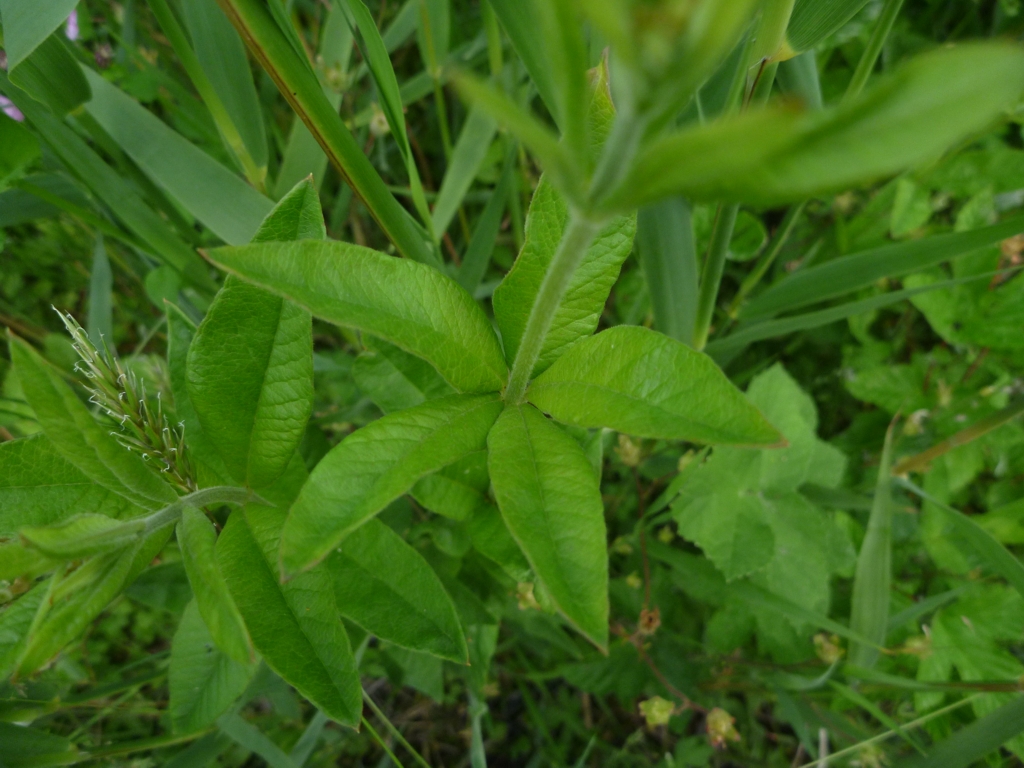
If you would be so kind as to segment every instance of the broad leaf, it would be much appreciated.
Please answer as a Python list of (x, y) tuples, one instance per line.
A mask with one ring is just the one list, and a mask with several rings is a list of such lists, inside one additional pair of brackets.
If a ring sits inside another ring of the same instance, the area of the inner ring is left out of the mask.
[(407, 260), (397, 259), (359, 246), (333, 241), (320, 243), (319, 242), (277, 243), (218, 249), (208, 255), (216, 265), (291, 300), (325, 320), (376, 335), (428, 361), (458, 390), (466, 392), (496, 391), (504, 385), (508, 371), (490, 323), (474, 300), (454, 281), (433, 268)]
[(359, 678), (349, 641), (337, 611), (329, 575), (322, 567), (298, 576), (282, 585), (277, 577), (278, 548), (283, 512), (253, 505), (244, 511), (233, 512), (217, 542), (217, 559), (236, 604), (244, 619), (254, 645), (269, 666), (328, 716), (340, 723), (355, 726), (360, 720), (362, 705)]
[(68, 17), (78, 4), (78, 0), (56, 0), (41, 5), (31, 0), (0, 0), (0, 16), (3, 22), (4, 46), (7, 57), (7, 69), (14, 69), (46, 40)]
[(422, 556), (386, 525), (378, 520), (370, 520), (347, 537), (325, 564), (333, 579), (335, 596), (340, 613), (377, 637), (413, 650), (422, 651), (462, 664), (468, 662), (468, 652), (455, 607), (434, 571)]
[(145, 509), (157, 509), (175, 501), (176, 493), (138, 455), (127, 450), (110, 434), (110, 427), (101, 426), (56, 371), (22, 340), (12, 336), (10, 346), (12, 359), (27, 400), (35, 412), (43, 431), (64, 458), (97, 484)]
[[(41, 41), (30, 53), (19, 61), (8, 65), (10, 81), (26, 92), (34, 99), (44, 104), (56, 114), (62, 116), (89, 100), (91, 94), (88, 83), (81, 68), (59, 32), (54, 32)], [(18, 0), (7, 0), (4, 5), (19, 4), (27, 8), (28, 4)], [(10, 38), (5, 25), (5, 38)]]
[(366, 350), (357, 357), (353, 365), (352, 374), (357, 385), (385, 413), (415, 406), (437, 397), (453, 394), (453, 390), (429, 363), (404, 351), (396, 346), (372, 337), (365, 337)]
[(989, 124), (1003, 109), (1014, 103), (1024, 89), (1024, 52), (1017, 46), (1004, 43), (975, 43), (930, 52), (911, 61), (854, 100), (834, 108), (801, 113), (789, 107), (775, 107), (743, 114), (683, 131), (653, 142), (640, 155), (620, 189), (609, 201), (609, 210), (626, 210), (676, 193), (699, 200), (724, 200), (769, 205), (842, 190), (889, 175), (935, 157), (950, 146)]
[(240, 664), (249, 664), (253, 658), (253, 651), (246, 627), (231, 596), (217, 562), (215, 553), (216, 533), (211, 523), (204, 513), (193, 507), (188, 507), (183, 512), (177, 527), (177, 539), (185, 569), (195, 598), (195, 603), (203, 623), (216, 645), (232, 659)]
[(744, 397), (708, 357), (664, 335), (636, 326), (618, 326), (575, 344), (553, 366), (531, 383), (527, 396), (531, 402), (561, 422), (590, 428), (607, 427), (636, 436), (698, 442), (749, 445), (777, 445), (780, 435)]
[(112, 518), (134, 517), (142, 511), (124, 497), (95, 483), (61, 455), (46, 435), (37, 435), (32, 437), (0, 443), (0, 535), (11, 535), (24, 526), (43, 526), (55, 524), (74, 515), (89, 512), (106, 515)]
[(493, 504), (488, 502), (478, 508), (466, 524), (472, 540), (473, 546), (483, 555), (498, 565), (513, 579), (518, 582), (532, 581), (530, 567), (515, 539), (510, 532), (500, 512)]
[(80, 753), (75, 745), (66, 738), (40, 729), (27, 727), (17, 724), (2, 722), (0, 726), (0, 742), (4, 747), (4, 764), (6, 768), (35, 768), (39, 766), (50, 766), (74, 764), (88, 758)]
[[(189, 349), (187, 364), (187, 392), (203, 429), (236, 481), (259, 487), (270, 485), (284, 470), (301, 439), (313, 405), (312, 331), (309, 313), (287, 300), (235, 277), (228, 277), (210, 308)], [(266, 242), (286, 240), (323, 239), (326, 235), (318, 198), (310, 180), (304, 180), (286, 196), (260, 226), (253, 241)]]
[[(87, 111), (125, 152), (151, 179), (191, 214), (225, 242), (235, 245), (247, 243), (273, 207), (271, 201), (256, 191), (243, 180), (165, 124), (133, 99), (90, 69), (86, 74), (93, 91), (93, 98), (86, 106)], [(246, 122), (262, 125), (260, 120), (250, 119)]]
[(488, 504), (487, 495), (489, 484), (486, 452), (481, 451), (476, 453), (472, 453), (432, 474), (421, 479), (414, 485), (410, 492), (414, 499), (428, 510), (455, 520), (465, 520), (483, 505)]
[(186, 608), (172, 640), (168, 679), (170, 699), (169, 708), (173, 730), (178, 733), (192, 733), (207, 727), (230, 707), (246, 688), (256, 668), (254, 664), (239, 663), (220, 650), (202, 619), (196, 601), (192, 601)]
[(598, 481), (588, 459), (574, 439), (529, 404), (505, 409), (488, 435), (489, 469), (496, 499), (506, 524), (557, 607), (588, 639), (600, 648), (607, 647), (608, 627), (608, 567), (603, 506)]
[(281, 549), (281, 565), (285, 574), (296, 573), (321, 560), (349, 534), (414, 485), (416, 481), (470, 453), (484, 449), (488, 431), (502, 409), (497, 395), (456, 395), (427, 402), (417, 407), (390, 414), (353, 433), (332, 450), (315, 468), (291, 509), (284, 530)]
[[(568, 209), (564, 198), (543, 178), (531, 200), (527, 221), (524, 245), (513, 267), (494, 293), (493, 302), (496, 320), (500, 329), (507, 362), (513, 362), (542, 282), (561, 239), (568, 220)], [(635, 215), (616, 218), (599, 232), (573, 276), (546, 337), (534, 372), (539, 373), (549, 366), (575, 341), (591, 334), (596, 328), (610, 291), (618, 276), (621, 265), (631, 251), (636, 225)]]

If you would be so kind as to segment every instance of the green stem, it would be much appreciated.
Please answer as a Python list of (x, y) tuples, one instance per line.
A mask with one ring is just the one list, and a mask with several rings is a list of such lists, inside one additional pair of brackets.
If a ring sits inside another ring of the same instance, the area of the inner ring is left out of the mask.
[[(403, 736), (396, 726), (393, 725), (365, 690), (362, 693), (364, 700), (377, 717), (385, 726), (388, 730), (414, 759), (417, 763), (425, 768), (432, 768), (425, 760), (408, 742)], [(364, 722), (369, 727), (369, 723), (364, 718)]]
[(701, 273), (696, 323), (694, 328), (693, 347), (698, 350), (703, 350), (707, 342), (729, 246), (739, 208), (737, 204), (721, 204), (717, 212), (708, 253)]
[(753, 269), (743, 281), (730, 307), (729, 316), (735, 318), (741, 305), (749, 294), (757, 285), (772, 265), (791, 235), (799, 218), (806, 206), (806, 200), (791, 207), (787, 212), (773, 240), (766, 251), (760, 258)]
[(577, 211), (571, 209), (567, 226), (542, 282), (529, 316), (503, 397), (507, 403), (518, 405), (523, 401), (531, 376), (556, 313), (573, 275), (600, 227), (600, 222), (589, 219)]
[(859, 61), (851, 81), (843, 98), (843, 102), (851, 100), (860, 94), (872, 74), (886, 39), (901, 8), (904, 0), (886, 0), (883, 8), (869, 40), (866, 48)]
[(238, 160), (246, 177), (254, 187), (263, 193), (267, 168), (256, 164), (228, 112), (212, 84), (207, 77), (185, 34), (165, 0), (149, 0), (149, 5), (190, 79), (206, 105), (226, 145)]

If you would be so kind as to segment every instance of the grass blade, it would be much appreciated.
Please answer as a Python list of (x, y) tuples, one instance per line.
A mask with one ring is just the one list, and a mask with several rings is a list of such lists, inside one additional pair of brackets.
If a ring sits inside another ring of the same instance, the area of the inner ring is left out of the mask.
[(1000, 746), (1024, 730), (1024, 696), (1015, 699), (956, 733), (933, 747), (927, 757), (915, 758), (901, 762), (898, 768), (967, 768), (990, 753), (998, 750)]
[(795, 273), (781, 281), (747, 304), (741, 313), (741, 318), (750, 319), (771, 316), (856, 291), (884, 278), (892, 278), (915, 272), (996, 244), (1024, 231), (1024, 216), (1018, 216), (994, 225), (965, 232), (939, 235), (880, 247), (843, 257), (819, 266)]
[(229, 737), (242, 747), (259, 756), (272, 768), (298, 768), (298, 764), (286, 753), (253, 725), (244, 720), (236, 713), (230, 713), (218, 719), (217, 724), (221, 732)]
[(890, 469), (892, 460), (892, 445), (895, 421), (887, 431), (880, 461), (873, 504), (865, 537), (858, 557), (853, 587), (850, 625), (852, 629), (870, 639), (874, 645), (855, 644), (850, 647), (850, 663), (871, 669), (877, 659), (878, 652), (875, 646), (884, 645), (887, 630), (892, 572), (892, 501)]
[(164, 123), (133, 99), (92, 71), (86, 74), (93, 90), (93, 99), (85, 106), (88, 112), (147, 175), (195, 217), (228, 244), (238, 245), (249, 242), (263, 220), (273, 207), (273, 203)]
[(559, 119), (557, 109), (558, 105), (552, 73), (544, 47), (542, 35), (537, 34), (536, 24), (538, 16), (533, 4), (537, 0), (490, 0), (490, 5), (500, 22), (520, 59), (523, 63), (546, 107), (557, 123)]
[(479, 168), (485, 157), (498, 127), (493, 118), (478, 107), (472, 107), (454, 148), (451, 159), (435, 201), (432, 217), (435, 242), (439, 242), (454, 217), (473, 181)]
[(298, 53), (265, 6), (258, 0), (217, 0), (253, 54), (278, 86), (279, 90), (310, 130), (344, 179), (365, 204), (368, 210), (402, 255), (420, 262), (438, 265), (440, 260), (424, 231), (391, 193), (325, 95), (307, 60)]
[(914, 494), (944, 511), (960, 537), (972, 547), (990, 570), (1000, 575), (1024, 597), (1024, 565), (989, 533), (968, 516), (938, 500), (906, 479), (896, 479), (897, 483)]
[(112, 318), (112, 296), (113, 280), (109, 261), (101, 234), (97, 234), (90, 280), (87, 322), (87, 332), (94, 345), (102, 350), (104, 338), (111, 346), (113, 343)]
[(487, 270), (501, 224), (501, 220), (513, 188), (515, 168), (515, 151), (510, 151), (506, 158), (500, 179), (478, 220), (458, 273), (456, 279), (469, 293), (473, 294)]
[(638, 212), (636, 246), (651, 299), (656, 329), (677, 340), (688, 343), (692, 340), (697, 302), (698, 266), (689, 204), (682, 197), (674, 197), (645, 207)]

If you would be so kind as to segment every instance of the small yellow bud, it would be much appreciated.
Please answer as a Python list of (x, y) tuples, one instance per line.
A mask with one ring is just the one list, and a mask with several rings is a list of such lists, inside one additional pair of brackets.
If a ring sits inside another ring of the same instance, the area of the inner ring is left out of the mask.
[(621, 536), (614, 540), (611, 546), (611, 551), (616, 554), (623, 555), (630, 555), (633, 551), (633, 546)]
[(644, 701), (639, 704), (639, 709), (646, 721), (648, 727), (652, 728), (662, 725), (666, 725), (669, 721), (675, 709), (675, 705), (670, 701), (659, 696), (655, 696)]
[(635, 468), (641, 463), (641, 448), (635, 443), (625, 434), (619, 434), (618, 439), (618, 446), (614, 449), (621, 461), (628, 467)]
[(636, 571), (627, 576), (625, 580), (627, 585), (633, 589), (640, 589), (643, 585), (643, 581)]
[(517, 593), (518, 606), (521, 610), (534, 609), (540, 609), (540, 606), (534, 594), (534, 584), (529, 582), (520, 582), (517, 586)]
[(844, 656), (844, 650), (839, 643), (839, 638), (836, 634), (828, 635), (820, 633), (814, 636), (813, 640), (816, 653), (821, 660), (828, 664), (833, 664)]
[(715, 707), (706, 715), (706, 727), (709, 740), (712, 746), (717, 749), (725, 748), (727, 741), (740, 741), (740, 736), (735, 727), (735, 718), (723, 709)]
[(660, 542), (667, 544), (671, 543), (675, 539), (675, 534), (671, 527), (666, 525), (658, 530), (657, 537)]

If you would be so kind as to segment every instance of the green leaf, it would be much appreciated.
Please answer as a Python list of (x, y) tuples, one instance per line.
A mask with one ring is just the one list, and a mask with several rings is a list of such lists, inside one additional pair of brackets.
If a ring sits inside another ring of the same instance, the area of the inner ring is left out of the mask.
[(21, 176), (23, 171), (39, 157), (40, 153), (39, 142), (29, 130), (19, 123), (4, 114), (0, 113), (0, 189), (6, 187), (9, 182)]
[(782, 106), (749, 112), (655, 140), (642, 152), (618, 192), (609, 199), (609, 210), (624, 210), (677, 193), (699, 200), (724, 200), (770, 205), (838, 191), (890, 175), (935, 157), (952, 145), (992, 122), (1005, 108), (1014, 103), (1024, 89), (1024, 52), (1016, 45), (993, 42), (943, 48), (915, 58), (857, 98), (834, 108), (803, 113)]
[[(189, 348), (187, 363), (187, 391), (204, 433), (217, 449), (226, 467), (237, 481), (256, 487), (266, 487), (282, 474), (302, 438), (312, 408), (313, 392), (312, 334), (311, 317), (303, 308), (233, 276), (226, 279)], [(257, 230), (254, 242), (271, 242), (283, 240), (322, 239), (326, 237), (319, 200), (310, 179), (299, 183), (274, 209)]]
[(821, 265), (798, 271), (788, 276), (748, 303), (741, 312), (744, 319), (770, 316), (860, 290), (884, 278), (893, 278), (923, 270), (947, 260), (954, 259), (995, 244), (1024, 231), (1024, 217), (1017, 216), (994, 225), (970, 231), (942, 234), (879, 247), (848, 255)]
[(455, 279), (469, 292), (473, 293), (485, 275), (493, 253), (501, 223), (513, 187), (515, 168), (515, 153), (508, 151), (500, 179), (478, 219)]
[(96, 152), (70, 128), (9, 83), (0, 73), (0, 88), (26, 116), (43, 140), (74, 175), (106, 205), (116, 218), (160, 259), (180, 273), (194, 286), (212, 291), (215, 287), (206, 267), (191, 247), (181, 240), (168, 223), (150, 208), (140, 196), (135, 188), (108, 166)]
[(637, 215), (636, 249), (651, 300), (656, 330), (678, 341), (687, 342), (692, 340), (697, 308), (698, 264), (690, 207), (684, 198), (674, 197), (642, 208)]
[[(95, 73), (88, 71), (87, 76), (93, 91), (93, 98), (86, 106), (87, 111), (142, 170), (186, 210), (224, 241), (233, 245), (244, 244), (250, 240), (273, 206), (270, 200), (257, 192), (244, 181), (169, 127), (133, 99)], [(249, 118), (249, 123), (260, 123)]]
[(430, 364), (389, 343), (367, 336), (364, 340), (367, 349), (357, 357), (353, 365), (352, 374), (357, 385), (385, 413), (419, 405), (428, 400), (455, 393), (452, 389)]
[(36, 768), (40, 766), (68, 765), (88, 758), (81, 755), (76, 746), (64, 737), (39, 729), (10, 723), (0, 722), (0, 741), (4, 746), (4, 767), (9, 768)]
[[(12, 64), (8, 58), (8, 70), (10, 81), (30, 95), (34, 99), (44, 104), (57, 115), (62, 116), (90, 99), (90, 89), (82, 70), (58, 31), (46, 37), (25, 57)], [(19, 0), (14, 0), (18, 5), (28, 6)], [(10, 41), (10, 32), (5, 32), (6, 39)], [(12, 5), (9, 0), (4, 5)]]
[[(139, 540), (126, 550), (99, 556), (95, 561), (97, 566), (94, 577), (79, 588), (57, 597), (50, 596), (51, 603), (43, 619), (32, 632), (18, 662), (18, 674), (26, 675), (42, 667), (67, 644), (78, 637), (93, 620), (107, 607), (109, 603), (147, 567), (165, 545), (171, 535), (171, 527), (164, 527)], [(75, 578), (73, 573), (64, 584)], [(88, 564), (78, 570), (85, 571)]]
[(182, 558), (202, 621), (216, 645), (229, 657), (240, 664), (250, 664), (254, 656), (251, 642), (243, 620), (236, 607), (217, 563), (215, 551), (216, 531), (204, 513), (193, 507), (186, 507), (177, 526), (177, 539)]
[(699, 442), (750, 445), (777, 445), (780, 435), (727, 379), (708, 357), (661, 334), (636, 326), (618, 326), (575, 344), (554, 365), (531, 383), (527, 396), (532, 403), (563, 423), (590, 428), (607, 427), (636, 436)]
[(222, 248), (211, 252), (208, 257), (218, 266), (295, 302), (322, 319), (378, 336), (428, 361), (458, 390), (466, 392), (498, 391), (505, 383), (507, 368), (489, 321), (474, 300), (453, 280), (433, 269), (408, 260), (397, 259), (347, 242), (308, 242), (272, 243), (236, 248)]
[(284, 574), (294, 574), (321, 560), (349, 534), (414, 485), (416, 481), (470, 453), (485, 448), (487, 433), (503, 407), (497, 395), (455, 395), (427, 402), (419, 406), (388, 415), (351, 434), (320, 461), (291, 508), (282, 538), (281, 563)]
[(102, 349), (105, 340), (113, 344), (112, 301), (113, 277), (102, 234), (97, 233), (90, 276), (89, 298), (86, 328), (89, 338), (98, 349)]
[(244, 719), (236, 712), (231, 712), (218, 719), (218, 725), (220, 732), (225, 734), (247, 751), (259, 756), (271, 768), (297, 768), (296, 763), (276, 744), (253, 725)]
[(40, 5), (32, 0), (0, 0), (0, 16), (3, 22), (3, 42), (7, 58), (7, 70), (14, 69), (45, 41), (69, 17), (79, 0), (57, 0)]
[(497, 129), (495, 121), (479, 108), (471, 108), (454, 148), (440, 188), (435, 199), (432, 215), (435, 242), (439, 242), (453, 219), (486, 156)]
[[(345, 180), (366, 205), (370, 213), (403, 255), (420, 262), (432, 264), (438, 263), (433, 247), (423, 230), (391, 193), (324, 93), (305, 55), (295, 48), (271, 13), (277, 6), (268, 7), (260, 0), (226, 0), (220, 5), (255, 57), (279, 85), (282, 94), (320, 143)], [(294, 29), (287, 21), (284, 30), (291, 28), (294, 36)]]
[[(636, 227), (636, 217), (631, 215), (616, 218), (598, 233), (572, 277), (546, 337), (534, 371), (536, 375), (548, 367), (572, 344), (595, 331), (609, 294), (618, 276), (622, 264), (631, 251)], [(568, 223), (568, 208), (563, 198), (546, 179), (542, 179), (531, 200), (523, 248), (511, 270), (495, 291), (493, 297), (495, 316), (504, 344), (506, 361), (515, 360), (529, 316), (542, 282)]]
[(30, 629), (43, 601), (48, 597), (48, 582), (42, 582), (37, 584), (11, 604), (0, 614), (0, 679), (6, 680), (16, 668), (19, 660), (23, 653), (27, 642)]
[(433, 570), (423, 557), (390, 528), (378, 520), (369, 520), (347, 537), (325, 563), (333, 579), (335, 596), (340, 613), (377, 637), (412, 650), (422, 651), (464, 665), (468, 660), (468, 650), (454, 605)]
[(217, 542), (217, 559), (236, 604), (244, 619), (254, 645), (269, 666), (317, 707), (334, 720), (354, 727), (360, 720), (362, 707), (359, 678), (349, 642), (335, 604), (329, 574), (321, 568), (297, 576), (284, 585), (276, 577), (280, 533), (284, 513), (263, 507), (251, 506), (244, 511), (233, 512)]
[(532, 582), (530, 566), (504, 521), (498, 508), (489, 502), (477, 508), (467, 524), (474, 547), (483, 555), (498, 565), (512, 578), (518, 582)]
[(796, 0), (786, 34), (786, 41), (792, 52), (801, 52), (809, 50), (841, 28), (866, 5), (867, 0)]
[(472, 453), (432, 474), (421, 479), (414, 485), (410, 492), (414, 499), (428, 510), (455, 520), (467, 520), (481, 505), (488, 504), (487, 495), (489, 484), (486, 453), (481, 451), (476, 453)]
[(87, 512), (93, 512), (120, 519), (136, 516), (142, 511), (126, 498), (97, 484), (64, 458), (51, 441), (42, 434), (33, 437), (0, 443), (0, 535), (11, 536), (23, 527), (52, 525), (75, 515)]
[[(887, 432), (879, 465), (874, 498), (867, 529), (859, 554), (852, 592), (850, 628), (873, 641), (874, 645), (884, 645), (887, 633), (892, 575), (892, 515), (893, 507), (890, 471), (892, 464), (893, 423)], [(852, 664), (869, 669), (874, 666), (879, 654), (874, 647), (857, 644), (850, 648), (849, 660)]]
[(26, 543), (52, 558), (62, 560), (78, 559), (124, 547), (137, 538), (139, 532), (137, 528), (105, 515), (88, 513), (77, 515), (50, 527), (25, 527), (18, 532)]
[(948, 738), (932, 746), (927, 757), (916, 757), (899, 763), (897, 768), (924, 768), (934, 766), (945, 768), (967, 768), (991, 753), (997, 751), (1000, 746), (1024, 731), (1024, 696), (1019, 696), (982, 718), (958, 731)]
[(512, 45), (527, 71), (548, 111), (559, 121), (558, 104), (552, 70), (545, 49), (543, 36), (537, 33), (537, 11), (533, 4), (537, 0), (487, 0), (501, 22)]
[(576, 441), (530, 405), (506, 407), (488, 435), (489, 469), (495, 494), (503, 519), (559, 611), (599, 648), (607, 648), (608, 626), (608, 566), (603, 508), (598, 481), (586, 456)]
[(261, 106), (244, 46), (233, 28), (217, 5), (199, 0), (185, 0), (180, 6), (197, 59), (241, 136), (248, 151), (257, 166), (266, 167), (268, 151)]
[(76, 466), (82, 473), (107, 490), (125, 497), (133, 504), (148, 509), (157, 509), (175, 501), (177, 497), (172, 488), (144, 463), (142, 458), (123, 447), (106, 428), (97, 423), (81, 400), (77, 398), (56, 370), (23, 341), (12, 336), (10, 342), (11, 357), (28, 402), (35, 412), (42, 430), (65, 459)]
[(197, 603), (194, 599), (187, 606), (172, 640), (168, 678), (170, 698), (169, 708), (173, 730), (177, 733), (191, 733), (206, 728), (230, 707), (246, 688), (256, 668), (254, 664), (242, 664), (221, 651), (201, 617)]

